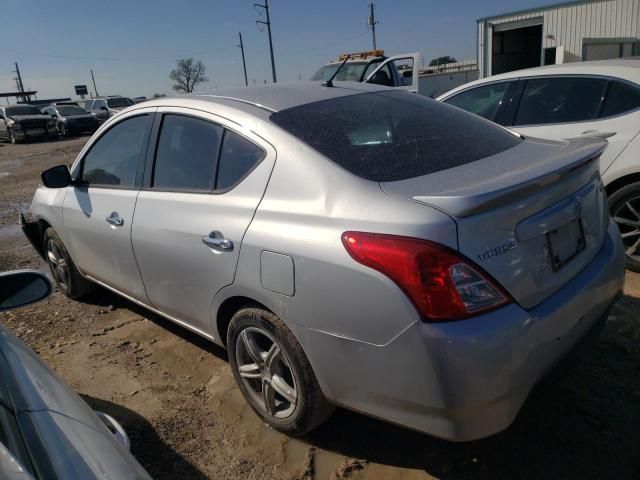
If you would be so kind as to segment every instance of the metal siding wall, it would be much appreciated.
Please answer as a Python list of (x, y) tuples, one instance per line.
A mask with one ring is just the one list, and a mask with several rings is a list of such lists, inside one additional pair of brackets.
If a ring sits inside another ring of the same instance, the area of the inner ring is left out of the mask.
[[(489, 41), (484, 42), (480, 41), (491, 26), (530, 18), (543, 17), (544, 21), (543, 30), (543, 48), (563, 46), (565, 51), (565, 62), (578, 61), (582, 59), (582, 39), (587, 38), (640, 38), (640, 0), (591, 0), (583, 4), (563, 6), (549, 9), (542, 9), (517, 15), (484, 19), (478, 22), (478, 61), (481, 78), (488, 73), (491, 54)], [(555, 39), (546, 39), (547, 35), (553, 35)]]

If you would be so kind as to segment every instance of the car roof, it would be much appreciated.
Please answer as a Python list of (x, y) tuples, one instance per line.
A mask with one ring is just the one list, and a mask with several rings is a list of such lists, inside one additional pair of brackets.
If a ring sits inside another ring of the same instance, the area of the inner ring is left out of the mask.
[(453, 94), (477, 85), (505, 80), (527, 77), (539, 76), (562, 75), (599, 75), (619, 78), (631, 81), (640, 84), (640, 57), (634, 57), (632, 58), (579, 62), (575, 62), (524, 69), (496, 75), (474, 81), (455, 88), (441, 95), (438, 99), (445, 98)]
[[(217, 101), (221, 99), (227, 99), (254, 105), (254, 106), (274, 112), (310, 103), (362, 93), (391, 90), (395, 90), (393, 88), (377, 85), (354, 82), (335, 81), (333, 87), (324, 87), (320, 81), (300, 81), (288, 83), (280, 83), (251, 87), (243, 87), (217, 90), (212, 93), (201, 93), (188, 95), (189, 97), (202, 100)], [(150, 106), (149, 102), (144, 102)]]

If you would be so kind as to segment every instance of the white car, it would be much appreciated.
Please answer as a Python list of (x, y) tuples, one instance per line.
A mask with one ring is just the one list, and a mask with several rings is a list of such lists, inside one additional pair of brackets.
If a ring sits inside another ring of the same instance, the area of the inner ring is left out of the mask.
[(627, 267), (635, 271), (640, 270), (640, 58), (563, 64), (516, 71), (490, 77), (466, 84), (442, 95), (437, 99), (484, 117), (527, 136), (558, 140), (571, 138), (590, 137), (607, 138), (609, 145), (600, 158), (600, 169), (608, 196), (611, 213), (620, 228), (627, 256)]

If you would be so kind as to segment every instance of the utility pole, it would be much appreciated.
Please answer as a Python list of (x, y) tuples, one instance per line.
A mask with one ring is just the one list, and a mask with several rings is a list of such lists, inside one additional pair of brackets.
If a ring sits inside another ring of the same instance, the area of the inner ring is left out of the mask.
[(98, 91), (97, 89), (95, 80), (93, 71), (91, 68), (91, 74), (94, 87), (95, 96), (97, 97), (99, 96)]
[(375, 26), (379, 23), (375, 20), (374, 7), (375, 7), (373, 2), (371, 2), (370, 5), (370, 14), (368, 18), (368, 23), (372, 30), (373, 48), (373, 50), (376, 50), (376, 39)]
[(243, 66), (245, 83), (245, 86), (248, 86), (248, 82), (247, 75), (245, 57), (243, 43), (241, 32), (239, 32), (239, 36), (240, 44), (237, 46), (241, 49)]
[(18, 91), (20, 94), (20, 100), (25, 103), (29, 101), (31, 99), (28, 99), (24, 92), (24, 87), (20, 72), (19, 67), (17, 62), (14, 62), (15, 68), (14, 72), (17, 75), (15, 79), (16, 80), (16, 84)]
[(256, 20), (256, 24), (261, 24), (267, 26), (269, 42), (270, 52), (272, 71), (273, 83), (277, 83), (275, 64), (273, 50), (271, 30), (271, 25), (269, 11), (268, 0), (264, 0), (264, 5), (260, 4), (254, 4), (254, 8), (256, 7), (264, 9), (266, 13), (266, 22)]

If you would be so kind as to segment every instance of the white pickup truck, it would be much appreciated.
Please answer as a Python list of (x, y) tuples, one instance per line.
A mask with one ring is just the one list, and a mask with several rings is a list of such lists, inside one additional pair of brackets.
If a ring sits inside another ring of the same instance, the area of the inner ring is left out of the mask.
[[(335, 60), (323, 66), (311, 77), (312, 81), (328, 81), (339, 67), (340, 70), (334, 80), (341, 81), (353, 81), (367, 83), (372, 83), (394, 87), (434, 98), (444, 92), (478, 78), (478, 70), (465, 64), (460, 70), (421, 74), (419, 70), (421, 63), (421, 56), (418, 52), (385, 57), (383, 49), (370, 51), (342, 54)], [(343, 68), (339, 66), (348, 58)]]

